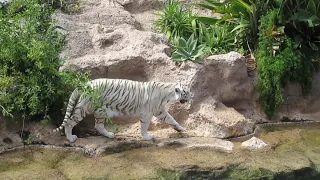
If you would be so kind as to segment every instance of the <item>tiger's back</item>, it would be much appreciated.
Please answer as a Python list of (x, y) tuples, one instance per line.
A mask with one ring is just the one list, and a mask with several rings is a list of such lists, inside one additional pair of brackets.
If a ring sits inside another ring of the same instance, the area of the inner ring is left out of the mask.
[(123, 79), (101, 79), (103, 78), (90, 81), (91, 87), (98, 90), (102, 97), (104, 103), (103, 105), (107, 107), (108, 110), (114, 113), (119, 116), (126, 115), (133, 115), (138, 116), (143, 111), (151, 112), (153, 113), (170, 101), (174, 99), (173, 87), (171, 83), (146, 82), (141, 82)]

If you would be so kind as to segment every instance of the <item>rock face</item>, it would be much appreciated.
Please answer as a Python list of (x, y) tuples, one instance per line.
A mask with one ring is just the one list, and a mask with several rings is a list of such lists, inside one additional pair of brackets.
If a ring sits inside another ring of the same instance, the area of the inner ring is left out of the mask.
[(21, 129), (20, 132), (15, 125), (8, 126), (6, 122), (10, 121), (6, 118), (0, 116), (0, 153), (4, 151), (9, 150), (18, 146), (19, 146), (23, 145), (23, 142), (20, 137), (21, 133)]
[(129, 25), (124, 24), (113, 28), (101, 25), (93, 25), (90, 35), (92, 37), (91, 42), (92, 46), (91, 50), (80, 54), (76, 51), (68, 57), (71, 58), (63, 68), (70, 67), (91, 72), (93, 78), (101, 77), (118, 78), (127, 78), (129, 77), (133, 80), (147, 81), (149, 77), (148, 74), (152, 73), (154, 66), (157, 61), (163, 61), (169, 57), (166, 55), (166, 51), (170, 48), (164, 43), (166, 40), (164, 36), (156, 33), (140, 31)]
[(23, 143), (18, 133), (16, 133), (6, 131), (4, 131), (8, 133), (6, 134), (0, 135), (0, 153), (1, 153), (8, 150), (13, 149), (16, 147), (24, 145), (23, 144)]
[[(68, 36), (67, 46), (61, 56), (68, 60), (60, 70), (70, 68), (81, 71), (90, 71), (93, 78), (122, 78), (143, 81), (153, 81), (174, 82), (178, 80), (190, 86), (191, 90), (194, 95), (193, 102), (189, 105), (172, 104), (168, 106), (169, 111), (186, 130), (187, 134), (191, 136), (199, 136), (224, 138), (245, 135), (252, 132), (255, 121), (265, 121), (266, 117), (260, 107), (254, 86), (257, 76), (248, 76), (246, 64), (244, 57), (235, 52), (207, 57), (201, 64), (192, 62), (174, 63), (170, 58), (172, 50), (165, 36), (152, 30), (152, 22), (155, 18), (154, 13), (162, 1), (152, 1), (148, 0), (130, 1), (88, 0), (81, 3), (82, 13), (71, 15), (57, 12), (55, 16), (58, 20), (58, 24), (67, 30)], [(317, 108), (320, 101), (315, 97), (319, 97), (319, 87), (315, 86), (310, 97), (304, 98), (289, 86), (288, 95), (285, 102), (290, 105), (289, 110), (285, 110), (288, 106), (282, 106), (276, 117), (278, 119), (284, 116), (293, 117), (306, 117), (314, 119), (318, 118), (320, 112)], [(137, 118), (125, 117), (123, 118), (115, 118), (114, 122), (122, 126), (119, 133), (123, 135), (138, 133), (140, 127)], [(174, 132), (166, 125), (153, 123), (150, 128), (152, 133), (165, 138)]]
[(267, 144), (261, 140), (255, 137), (252, 137), (252, 138), (242, 143), (241, 146), (243, 148), (251, 150), (255, 150), (260, 149), (267, 146)]
[(293, 84), (291, 83), (286, 86), (284, 91), (285, 93), (284, 98), (284, 102), (279, 108), (276, 115), (275, 115), (274, 119), (279, 119), (283, 117), (287, 117), (290, 119), (301, 119), (316, 120), (320, 121), (320, 72), (318, 72), (314, 75), (313, 80), (313, 85), (311, 90), (309, 94), (305, 96), (302, 95), (301, 85), (297, 84)]
[[(201, 64), (190, 62), (179, 64), (174, 63), (170, 58), (171, 54), (171, 49), (165, 36), (157, 33), (144, 30), (152, 22), (144, 22), (135, 18), (139, 14), (152, 11), (155, 6), (150, 6), (150, 1), (140, 1), (135, 4), (130, 1), (116, 3), (110, 6), (106, 1), (91, 0), (86, 2), (81, 14), (75, 15), (68, 15), (61, 13), (57, 13), (58, 24), (68, 30), (68, 44), (62, 56), (69, 59), (60, 70), (70, 68), (83, 71), (90, 71), (93, 78), (122, 78), (143, 81), (152, 81), (175, 82), (179, 80), (189, 86), (194, 95), (193, 102), (189, 105), (170, 104), (169, 111), (178, 122), (187, 129), (186, 134), (194, 136), (215, 137), (224, 138), (242, 135), (253, 132), (253, 122), (237, 112), (234, 108), (244, 109), (250, 101), (253, 93), (253, 79), (247, 75), (245, 60), (240, 54), (233, 52), (227, 54), (211, 56), (205, 59)], [(114, 123), (127, 125), (118, 133), (126, 135), (138, 132), (139, 124), (136, 118), (135, 123), (131, 122), (132, 118), (115, 118)], [(162, 137), (166, 128), (169, 134), (172, 130), (166, 125), (151, 125), (150, 130)], [(138, 9), (134, 14), (133, 9)]]

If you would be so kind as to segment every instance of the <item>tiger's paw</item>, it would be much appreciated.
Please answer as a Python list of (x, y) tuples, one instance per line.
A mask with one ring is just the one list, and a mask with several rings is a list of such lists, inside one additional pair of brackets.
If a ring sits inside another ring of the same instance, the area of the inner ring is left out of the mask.
[(144, 134), (143, 137), (144, 140), (149, 141), (153, 140), (154, 138), (152, 135), (148, 134)]
[(115, 136), (116, 135), (112, 132), (108, 132), (108, 133), (104, 135), (109, 138), (114, 138)]
[(178, 125), (177, 125), (173, 127), (176, 131), (181, 132), (186, 130), (182, 127), (183, 126)]
[(71, 143), (75, 142), (78, 138), (76, 135), (71, 135), (67, 137), (68, 141)]

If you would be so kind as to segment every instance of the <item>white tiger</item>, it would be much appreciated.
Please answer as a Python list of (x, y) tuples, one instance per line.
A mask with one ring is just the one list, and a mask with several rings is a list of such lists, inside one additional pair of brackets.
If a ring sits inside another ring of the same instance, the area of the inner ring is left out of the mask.
[(152, 135), (148, 134), (147, 130), (153, 116), (157, 117), (157, 119), (162, 120), (171, 125), (177, 132), (184, 131), (184, 128), (178, 124), (174, 118), (165, 110), (165, 105), (170, 102), (179, 101), (182, 103), (188, 102), (191, 98), (191, 94), (189, 90), (185, 88), (179, 83), (146, 82), (141, 82), (124, 79), (110, 79), (100, 78), (88, 82), (89, 86), (101, 95), (102, 99), (102, 107), (93, 110), (93, 104), (88, 95), (81, 94), (78, 89), (74, 90), (70, 97), (65, 116), (62, 125), (52, 131), (56, 132), (65, 129), (65, 134), (68, 141), (72, 142), (76, 141), (77, 136), (72, 134), (72, 128), (76, 125), (88, 114), (94, 114), (95, 120), (95, 129), (102, 135), (110, 138), (114, 138), (114, 133), (107, 131), (104, 126), (105, 116), (105, 112), (109, 118), (110, 117), (125, 115), (140, 116), (141, 130), (141, 134), (144, 140), (151, 140), (155, 139)]

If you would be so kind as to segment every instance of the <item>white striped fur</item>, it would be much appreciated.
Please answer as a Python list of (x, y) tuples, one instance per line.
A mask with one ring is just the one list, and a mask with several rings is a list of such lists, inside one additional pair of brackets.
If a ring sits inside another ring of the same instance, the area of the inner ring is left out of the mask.
[(188, 102), (191, 98), (190, 91), (184, 88), (178, 83), (146, 82), (141, 82), (124, 79), (110, 79), (100, 78), (88, 82), (90, 86), (100, 94), (102, 98), (101, 107), (97, 109), (93, 109), (93, 105), (89, 97), (80, 93), (76, 88), (71, 95), (63, 122), (60, 127), (53, 130), (55, 132), (59, 131), (65, 128), (66, 137), (70, 142), (74, 142), (77, 138), (77, 136), (72, 134), (72, 128), (76, 125), (88, 114), (94, 114), (95, 120), (95, 129), (102, 135), (111, 138), (115, 137), (113, 133), (106, 130), (104, 126), (105, 114), (106, 111), (108, 117), (127, 115), (134, 116), (140, 116), (141, 128), (141, 134), (145, 140), (152, 140), (154, 137), (146, 133), (153, 115), (160, 120), (162, 120), (169, 124), (176, 130), (180, 132), (184, 130), (165, 109), (165, 105), (170, 102), (179, 101), (182, 103)]

